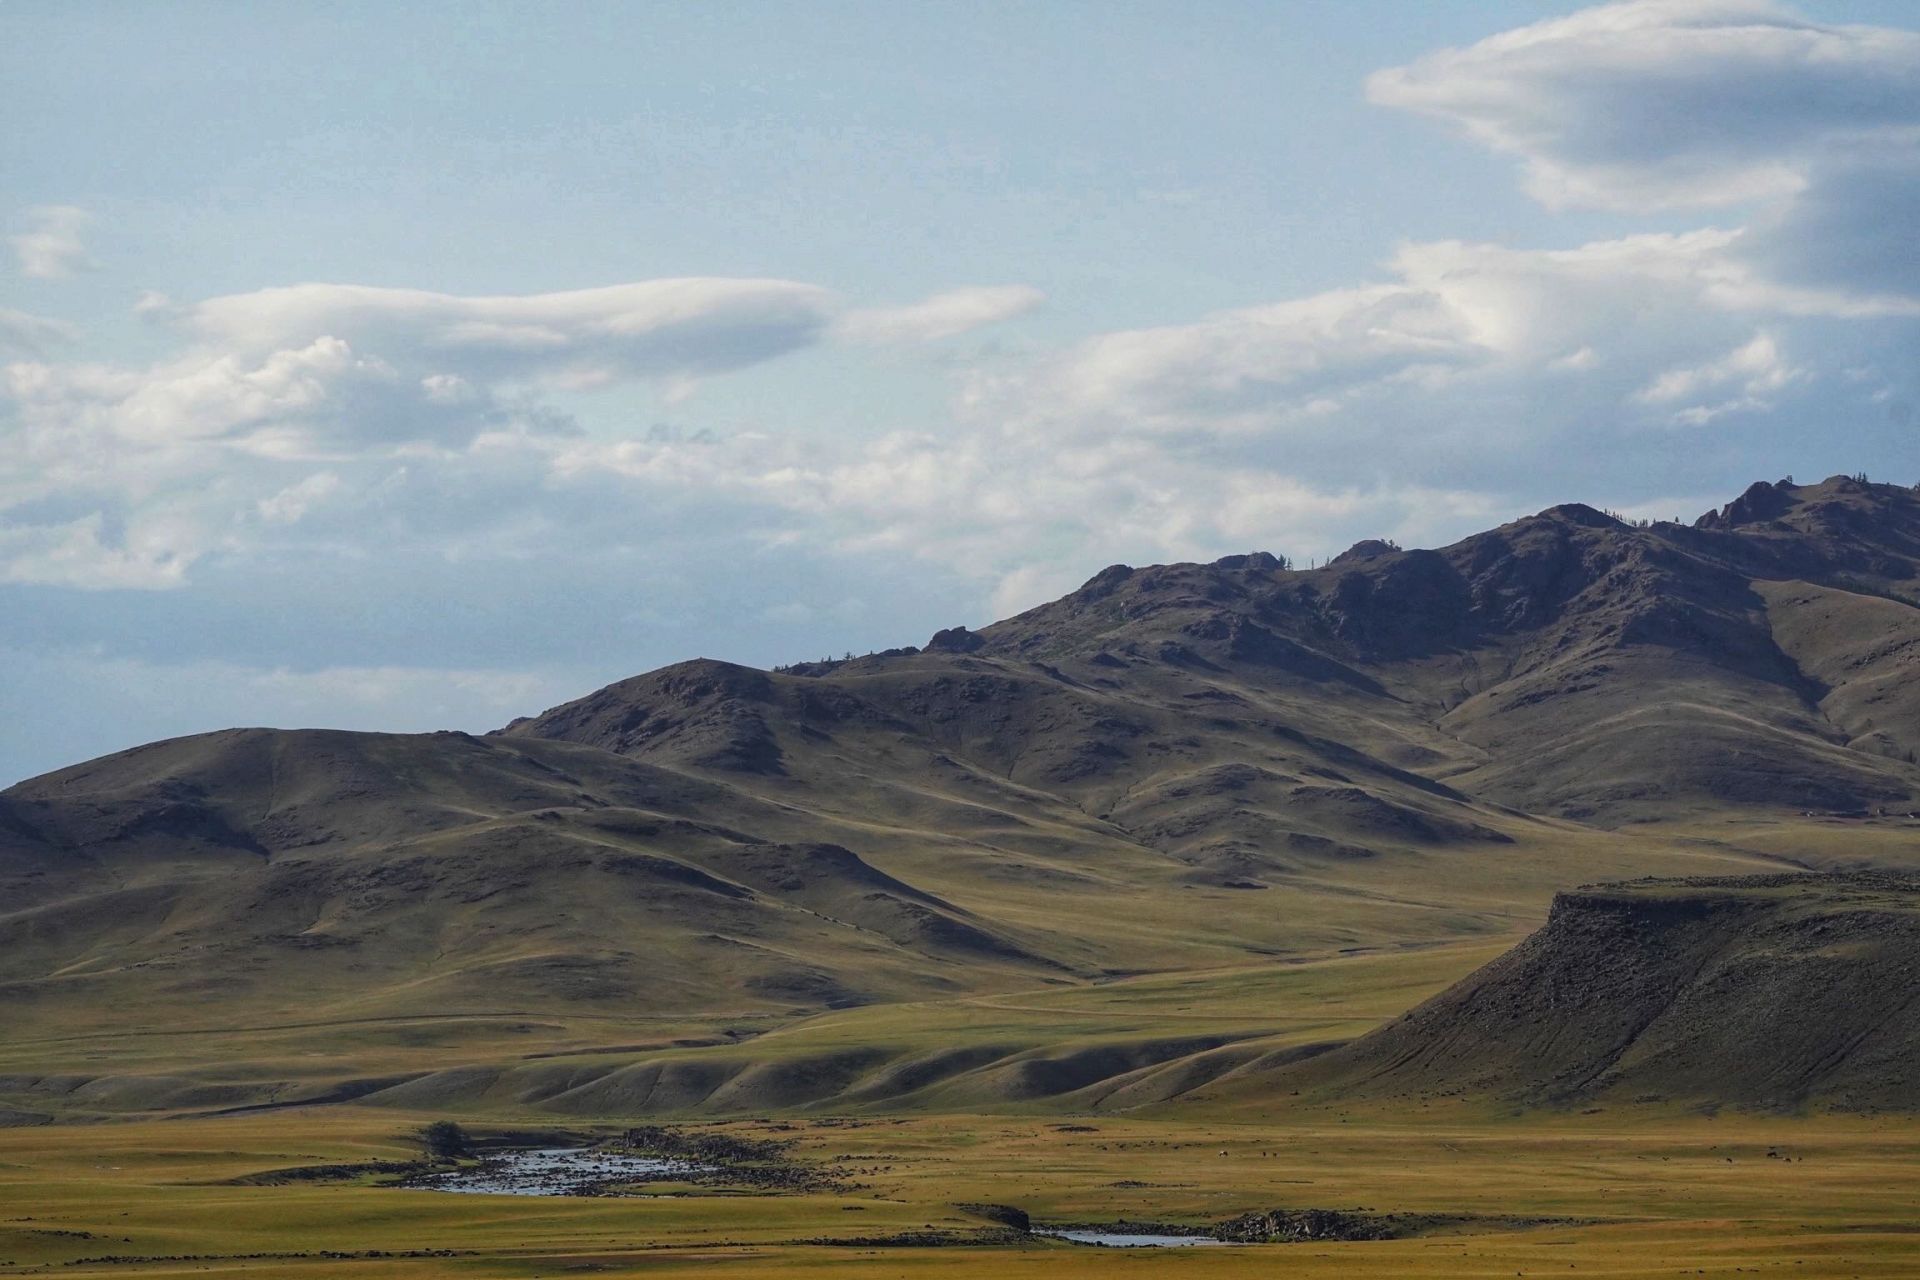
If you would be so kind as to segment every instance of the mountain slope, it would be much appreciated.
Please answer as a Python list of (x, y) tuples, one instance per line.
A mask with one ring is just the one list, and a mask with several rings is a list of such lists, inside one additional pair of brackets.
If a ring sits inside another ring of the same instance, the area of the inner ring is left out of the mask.
[[(1907, 865), (1920, 786), (1914, 665), (1920, 620), (1920, 501), (1908, 490), (1838, 478), (1814, 486), (1760, 485), (1694, 524), (1629, 525), (1588, 507), (1560, 506), (1434, 551), (1365, 542), (1326, 565), (1299, 570), (1270, 555), (1101, 572), (1067, 597), (982, 629), (945, 629), (924, 648), (771, 671), (700, 659), (631, 678), (486, 736), (237, 730), (147, 745), (0, 792), (0, 985), (19, 1043), (76, 1043), (111, 1029), (442, 1019), (453, 1056), (463, 1019), (587, 1018), (733, 1038), (825, 1009), (1091, 984), (1146, 970), (1172, 972), (1511, 936), (1543, 913), (1556, 890), (1601, 876), (1748, 871), (1830, 858), (1803, 845), (1805, 823), (1844, 826), (1852, 862)], [(1089, 1058), (1130, 1073), (1169, 1038), (1143, 1027), (1134, 1047)], [(1011, 1096), (1035, 1087), (1025, 1066), (1002, 1082)]]
[[(813, 830), (765, 802), (725, 786), (560, 742), (252, 730), (163, 743), (52, 775), (6, 792), (9, 859), (27, 866), (0, 922), (9, 1000), (83, 999), (90, 985), (181, 998), (217, 982), (234, 1003), (295, 993), (307, 1005), (392, 990), (411, 1007), (541, 1008), (555, 1001), (623, 1000), (657, 1010), (824, 1004), (949, 989), (941, 970), (951, 952), (976, 965), (1048, 970), (1052, 964), (978, 925), (947, 903), (882, 875), (845, 848), (786, 836)], [(842, 980), (858, 971), (859, 994)], [(762, 870), (781, 866), (777, 885)]]
[(1071, 596), (980, 632), (975, 655), (1021, 655), (1127, 688), (1142, 666), (1201, 678), (1218, 671), (1255, 682), (1300, 723), (1489, 802), (1609, 824), (1713, 810), (1727, 804), (1793, 810), (1901, 807), (1914, 797), (1915, 773), (1883, 763), (1890, 755), (1849, 712), (1848, 688), (1886, 679), (1900, 653), (1877, 653), (1842, 671), (1823, 666), (1821, 652), (1806, 650), (1805, 607), (1780, 593), (1797, 583), (1845, 593), (1845, 616), (1825, 633), (1905, 634), (1920, 596), (1920, 500), (1907, 490), (1837, 478), (1816, 486), (1760, 486), (1694, 526), (1633, 527), (1586, 507), (1561, 506), (1434, 552), (1365, 544), (1318, 571), (1286, 571), (1261, 558), (1234, 557), (1219, 565), (1107, 570)]
[(1920, 1105), (1920, 1004), (1913, 984), (1920, 975), (1920, 878), (1872, 873), (1637, 882), (1586, 888), (1557, 897), (1547, 925), (1512, 951), (1389, 1025), (1325, 1055), (1275, 1072), (1256, 1087), (1356, 1098), (1489, 1098), (1516, 1105), (1671, 1102), (1775, 1109), (1910, 1110)]

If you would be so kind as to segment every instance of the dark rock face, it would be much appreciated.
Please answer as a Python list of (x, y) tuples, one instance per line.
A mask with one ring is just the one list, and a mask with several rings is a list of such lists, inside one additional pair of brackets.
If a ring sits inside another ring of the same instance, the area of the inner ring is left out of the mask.
[(664, 754), (706, 767), (750, 773), (780, 773), (782, 750), (768, 722), (767, 709), (775, 700), (775, 683), (768, 673), (727, 663), (698, 659), (625, 681), (531, 719), (517, 721), (502, 732), (518, 736), (562, 739), (594, 745), (623, 755)]
[(963, 626), (939, 630), (927, 643), (925, 650), (929, 652), (952, 653), (971, 653), (983, 648), (986, 643), (985, 638)]
[(1132, 567), (1124, 564), (1114, 564), (1104, 569), (1086, 582), (1074, 595), (1078, 598), (1090, 601), (1103, 599), (1109, 596), (1131, 577), (1135, 572)]
[(1401, 549), (1395, 544), (1381, 539), (1364, 539), (1333, 558), (1328, 564), (1335, 566), (1363, 562), (1394, 554)]
[(1696, 527), (1708, 529), (1730, 529), (1773, 521), (1786, 514), (1795, 505), (1794, 486), (1785, 482), (1776, 485), (1757, 481), (1739, 497), (1716, 512), (1705, 513), (1696, 522)]
[(1471, 591), (1456, 566), (1441, 553), (1430, 551), (1397, 552), (1370, 562), (1367, 572), (1348, 571), (1336, 578), (1332, 596), (1323, 609), (1331, 631), (1352, 648), (1378, 661), (1396, 661), (1425, 655), (1461, 644), (1469, 637), (1471, 626)]
[(1228, 555), (1214, 561), (1212, 567), (1223, 570), (1237, 570), (1260, 573), (1280, 571), (1285, 567), (1280, 558), (1268, 552), (1254, 552), (1246, 554)]
[(1910, 996), (1920, 972), (1920, 877), (1865, 873), (1637, 882), (1579, 890), (1557, 898), (1548, 924), (1512, 951), (1383, 1029), (1293, 1070), (1293, 1078), (1325, 1089), (1398, 1097), (1489, 1096), (1521, 1105), (1573, 1106), (1601, 1101), (1723, 1105), (1772, 1110), (1910, 1110), (1920, 1106), (1920, 1015)]

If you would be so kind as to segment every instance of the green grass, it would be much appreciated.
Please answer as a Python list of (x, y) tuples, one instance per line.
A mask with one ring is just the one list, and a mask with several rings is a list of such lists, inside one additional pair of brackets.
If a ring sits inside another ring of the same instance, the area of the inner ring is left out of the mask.
[[(493, 1091), (440, 1112), (329, 1105), (251, 1114), (0, 1129), (0, 1273), (89, 1276), (554, 1277), (566, 1275), (971, 1277), (1254, 1275), (1429, 1277), (1773, 1272), (1804, 1276), (1903, 1276), (1920, 1272), (1909, 1207), (1920, 1193), (1920, 1123), (1910, 1119), (1703, 1117), (1656, 1109), (1507, 1117), (1466, 1106), (1300, 1110), (1285, 1098), (1225, 1087), (1124, 1114), (1092, 1113), (1090, 1095), (1001, 1100), (953, 1086), (860, 1111), (846, 1106), (727, 1123), (749, 1135), (791, 1124), (803, 1157), (844, 1168), (864, 1187), (849, 1194), (691, 1194), (601, 1201), (455, 1197), (353, 1184), (231, 1185), (232, 1178), (282, 1167), (411, 1156), (410, 1131), (446, 1113), (478, 1127), (557, 1121), (546, 1109)], [(1147, 930), (1173, 931), (1222, 912), (1304, 912), (1261, 927), (1316, 940), (1258, 960), (1209, 965), (1176, 948), (1140, 950), (1143, 973), (1102, 981), (1058, 981), (809, 1015), (598, 1015), (572, 1010), (385, 1016), (346, 1006), (291, 1021), (242, 1004), (175, 1021), (126, 1010), (101, 1031), (96, 1008), (63, 1029), (56, 1015), (0, 1043), (0, 1073), (73, 1072), (125, 1080), (169, 1074), (207, 1080), (309, 1081), (493, 1062), (525, 1070), (663, 1059), (803, 1064), (877, 1051), (894, 1061), (967, 1046), (1002, 1046), (1010, 1059), (1167, 1039), (1218, 1038), (1259, 1051), (1361, 1035), (1498, 954), (1541, 919), (1550, 890), (1548, 860), (1524, 848), (1414, 858), (1390, 898), (1337, 878), (1264, 893), (1199, 891), (1173, 899)], [(1141, 1257), (1037, 1243), (1020, 1248), (828, 1249), (797, 1241), (983, 1225), (954, 1207), (969, 1201), (1012, 1202), (1047, 1220), (1157, 1219), (1205, 1223), (1253, 1209), (1323, 1207), (1578, 1219), (1527, 1231), (1483, 1231), (1377, 1244), (1300, 1245)], [(1552, 861), (1588, 880), (1654, 873), (1716, 874), (1767, 867), (1776, 831), (1718, 833), (1723, 838), (1573, 835)], [(581, 1129), (632, 1121), (616, 1111), (563, 1116)], [(1809, 824), (1816, 853), (1839, 859), (1841, 839)], [(143, 1261), (71, 1265), (110, 1254)]]
[[(117, 980), (44, 986), (19, 1005), (0, 1051), (0, 1075), (70, 1074), (120, 1078), (178, 1077), (267, 1088), (253, 1101), (290, 1097), (348, 1078), (405, 1074), (471, 1065), (658, 1060), (760, 1062), (858, 1047), (905, 1055), (964, 1045), (1006, 1044), (1010, 1052), (1188, 1036), (1228, 1036), (1280, 1046), (1355, 1035), (1461, 977), (1540, 923), (1553, 892), (1579, 880), (1650, 874), (1730, 874), (1778, 867), (1779, 862), (1696, 838), (1677, 840), (1553, 829), (1517, 845), (1398, 854), (1390, 893), (1368, 867), (1321, 869), (1259, 891), (1105, 884), (1075, 896), (1072, 919), (1061, 919), (1061, 891), (978, 879), (964, 904), (981, 918), (1104, 938), (1108, 964), (1137, 972), (1111, 981), (974, 968), (952, 971), (962, 990), (947, 998), (886, 1002), (822, 1014), (760, 1006), (687, 1011), (650, 1007), (651, 992), (583, 1001), (537, 1001), (472, 980), (473, 992), (448, 1002), (436, 986), (307, 988), (301, 983), (256, 984), (215, 999), (139, 998), (138, 969)], [(127, 1084), (110, 1106), (10, 1098), (10, 1105), (87, 1113), (145, 1106), (138, 1084)], [(668, 933), (657, 942), (660, 962), (690, 966), (681, 935)], [(911, 854), (938, 863), (932, 849)]]
[[(409, 1155), (404, 1131), (422, 1118), (341, 1107), (281, 1115), (0, 1132), (0, 1276), (50, 1266), (63, 1275), (200, 1275), (225, 1272), (336, 1277), (569, 1275), (595, 1265), (617, 1274), (950, 1276), (1167, 1274), (1439, 1277), (1573, 1271), (1587, 1275), (1736, 1274), (1739, 1267), (1781, 1268), (1796, 1276), (1904, 1276), (1920, 1266), (1920, 1238), (1910, 1231), (1910, 1206), (1920, 1189), (1920, 1124), (1898, 1121), (1583, 1116), (1506, 1122), (1460, 1118), (1433, 1124), (1354, 1117), (1305, 1124), (1103, 1120), (1081, 1133), (1040, 1118), (959, 1116), (798, 1124), (799, 1154), (849, 1170), (864, 1188), (844, 1195), (722, 1195), (586, 1200), (448, 1196), (359, 1185), (230, 1186), (229, 1178), (291, 1165)], [(1045, 1221), (1139, 1217), (1204, 1223), (1250, 1209), (1317, 1206), (1583, 1219), (1526, 1231), (1473, 1231), (1379, 1244), (1306, 1244), (1142, 1258), (1043, 1244), (1014, 1249), (820, 1249), (795, 1240), (982, 1225), (952, 1206), (977, 1199), (1018, 1204)], [(103, 1254), (146, 1259), (199, 1254), (191, 1263), (70, 1264)], [(370, 1251), (444, 1250), (453, 1258), (369, 1258)]]
[[(1064, 1054), (1095, 1047), (1219, 1039), (1263, 1050), (1352, 1037), (1437, 991), (1510, 945), (1511, 936), (1446, 945), (1421, 946), (1128, 978), (948, 1000), (876, 1005), (791, 1019), (728, 1019), (705, 1023), (679, 1019), (552, 1017), (389, 1019), (170, 1032), (149, 1028), (85, 1037), (9, 1040), (0, 1050), (0, 1071), (78, 1073), (106, 1078), (75, 1097), (16, 1095), (15, 1105), (70, 1112), (140, 1108), (159, 1096), (156, 1081), (295, 1082), (276, 1096), (292, 1100), (345, 1076), (373, 1076), (491, 1062), (528, 1081), (559, 1070), (589, 1070), (652, 1062), (772, 1065), (879, 1057), (867, 1072), (941, 1052), (986, 1046), (997, 1062)], [(993, 1062), (983, 1062), (979, 1071), (923, 1094), (877, 1103), (890, 1110), (993, 1105)], [(540, 1111), (493, 1098), (450, 1105), (532, 1117)], [(1026, 1109), (1075, 1109), (1087, 1102), (1046, 1098), (1005, 1102)], [(590, 1110), (573, 1118), (619, 1120)], [(705, 1039), (725, 1039), (721, 1044), (673, 1047)]]

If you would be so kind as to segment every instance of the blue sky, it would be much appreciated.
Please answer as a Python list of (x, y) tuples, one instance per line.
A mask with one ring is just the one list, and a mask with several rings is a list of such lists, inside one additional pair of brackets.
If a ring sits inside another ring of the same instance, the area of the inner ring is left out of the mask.
[(1540, 3), (87, 6), (14, 2), (0, 17), (0, 226), (11, 252), (0, 265), (0, 781), (156, 737), (242, 723), (485, 728), (625, 674), (700, 654), (763, 664), (920, 641), (938, 626), (989, 621), (1067, 590), (1103, 566), (1255, 549), (1324, 556), (1365, 535), (1431, 545), (1560, 500), (1688, 519), (1756, 478), (1852, 471), (1916, 480), (1914, 346), (1920, 309), (1920, 38), (1908, 3), (1663, 0), (1588, 8)]

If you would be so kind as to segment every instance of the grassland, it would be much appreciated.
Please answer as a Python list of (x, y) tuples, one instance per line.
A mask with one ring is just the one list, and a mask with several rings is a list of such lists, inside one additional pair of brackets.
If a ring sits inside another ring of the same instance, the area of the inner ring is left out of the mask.
[[(357, 1184), (241, 1186), (231, 1180), (280, 1167), (410, 1156), (410, 1118), (385, 1111), (332, 1109), (275, 1115), (0, 1132), (0, 1274), (161, 1277), (237, 1273), (324, 1277), (741, 1276), (1034, 1276), (1177, 1275), (1415, 1276), (1733, 1274), (1778, 1271), (1796, 1276), (1907, 1276), (1920, 1267), (1909, 1207), (1920, 1192), (1920, 1125), (1886, 1120), (1575, 1116), (1518, 1124), (1462, 1114), (1418, 1120), (1348, 1117), (1242, 1123), (944, 1116), (855, 1121), (820, 1118), (778, 1128), (806, 1159), (832, 1163), (860, 1185), (846, 1194), (712, 1194), (553, 1200), (450, 1196)], [(1041, 1242), (1012, 1247), (838, 1247), (798, 1242), (927, 1230), (974, 1232), (986, 1225), (954, 1206), (979, 1200), (1018, 1204), (1043, 1222), (1140, 1218), (1201, 1223), (1269, 1207), (1334, 1206), (1568, 1220), (1528, 1229), (1474, 1229), (1380, 1243), (1314, 1243), (1133, 1255)], [(757, 1137), (770, 1126), (750, 1122), (727, 1128)]]
[[(1645, 966), (1639, 924), (1461, 989), (1417, 1046), (1369, 1033), (1506, 951), (1545, 920), (1554, 895), (1590, 882), (1917, 865), (1912, 592), (1920, 511), (1909, 491), (1840, 480), (1760, 488), (1697, 527), (1632, 528), (1586, 507), (1560, 507), (1436, 552), (1362, 554), (1299, 573), (1264, 558), (1105, 571), (1065, 599), (928, 648), (769, 673), (701, 659), (632, 678), (486, 737), (242, 729), (150, 744), (0, 792), (0, 1275), (1107, 1275), (1920, 1274), (1920, 1121), (1861, 1114), (1914, 1109), (1912, 1031), (1857, 992), (1899, 1002), (1916, 967), (1880, 918), (1703, 940), (1720, 965)], [(237, 1183), (269, 1170), (407, 1157), (420, 1124), (445, 1117), (479, 1128), (695, 1123), (790, 1138), (854, 1189), (779, 1193), (702, 1186), (633, 1199), (458, 1198), (354, 1182)], [(1127, 1256), (1041, 1242), (933, 1248), (807, 1242), (985, 1229), (961, 1204), (1011, 1202), (1042, 1221), (1149, 1219), (1198, 1224), (1267, 1209), (1367, 1208), (1450, 1218), (1419, 1238)], [(1523, 1093), (1529, 1072), (1484, 1069), (1530, 1036), (1601, 1071), (1651, 1062), (1688, 1087)], [(1719, 1064), (1791, 1064), (1786, 1041), (1843, 1059), (1895, 1027), (1840, 1093), (1792, 1080), (1735, 1096)], [(1584, 1040), (1569, 1027), (1604, 999), (1616, 1018)], [(1650, 1049), (1641, 1004), (1680, 1011)], [(1458, 1073), (1388, 1081), (1391, 1067), (1442, 1061)], [(1318, 1092), (1305, 1075), (1345, 1061), (1353, 1069)]]
[[(110, 1122), (0, 1128), (0, 1276), (556, 1277), (570, 1275), (874, 1277), (1255, 1275), (1441, 1277), (1527, 1274), (1898, 1276), (1920, 1273), (1920, 1242), (1907, 1208), (1920, 1193), (1920, 1124), (1907, 1118), (1706, 1116), (1653, 1107), (1514, 1115), (1463, 1106), (1310, 1105), (1233, 1074), (1166, 1099), (1156, 1085), (1210, 1051), (1119, 1074), (1101, 1065), (1088, 1088), (1035, 1095), (1010, 1087), (1007, 1061), (1052, 1064), (1153, 1042), (1215, 1041), (1242, 1060), (1361, 1035), (1501, 954), (1540, 920), (1537, 868), (1522, 856), (1503, 868), (1481, 858), (1454, 864), (1449, 891), (1483, 927), (1467, 937), (1348, 945), (1258, 960), (798, 1015), (639, 1016), (508, 1010), (440, 1018), (370, 1016), (350, 1008), (305, 1021), (256, 1021), (245, 1006), (217, 1009), (185, 1027), (130, 1020), (123, 1029), (0, 1039), (0, 1073), (69, 1072), (106, 1081), (61, 1119), (121, 1115)], [(355, 1182), (237, 1185), (235, 1180), (282, 1168), (412, 1158), (419, 1125), (449, 1113), (478, 1128), (565, 1124), (584, 1134), (632, 1115), (514, 1094), (514, 1082), (558, 1070), (592, 1071), (651, 1056), (694, 1064), (746, 1058), (775, 1075), (878, 1052), (888, 1063), (983, 1049), (986, 1072), (868, 1105), (855, 1098), (716, 1122), (725, 1132), (796, 1139), (798, 1157), (841, 1172), (857, 1190), (777, 1194), (701, 1186), (618, 1200), (455, 1197)], [(938, 1230), (963, 1239), (990, 1226), (956, 1206), (978, 1201), (1016, 1204), (1042, 1223), (1139, 1219), (1200, 1225), (1266, 1209), (1335, 1208), (1452, 1215), (1469, 1221), (1414, 1239), (1129, 1254), (1046, 1242), (919, 1247), (814, 1244)], [(320, 1086), (346, 1076), (458, 1070), (497, 1067), (508, 1082), (432, 1105), (298, 1105), (218, 1117), (195, 1105), (152, 1119), (153, 1080), (286, 1081)], [(1657, 857), (1637, 841), (1591, 839), (1597, 877), (1661, 863), (1687, 869), (1779, 867), (1786, 849), (1824, 865), (1844, 864), (1856, 833), (1808, 826), (1663, 838)], [(1898, 864), (1904, 851), (1883, 841), (1872, 860)]]
[[(1779, 868), (1779, 857), (1715, 844), (1562, 829), (1519, 845), (1398, 854), (1391, 893), (1374, 883), (1370, 867), (1329, 868), (1256, 893), (1191, 885), (1085, 896), (1062, 921), (1058, 894), (1036, 886), (987, 884), (971, 903), (978, 915), (1118, 938), (1105, 959), (1142, 971), (1098, 976), (989, 974), (1000, 987), (830, 1011), (717, 1004), (702, 1012), (649, 1009), (644, 978), (635, 997), (541, 1002), (510, 986), (490, 993), (476, 977), (465, 999), (438, 1007), (405, 983), (336, 997), (328, 985), (221, 986), (216, 999), (187, 1000), (169, 989), (162, 1018), (138, 994), (144, 968), (123, 966), (112, 983), (81, 977), (21, 991), (8, 1035), (0, 1040), (0, 1105), (71, 1119), (253, 1105), (325, 1095), (345, 1081), (489, 1068), (508, 1075), (481, 1095), (439, 1081), (432, 1099), (393, 1104), (511, 1112), (516, 1096), (556, 1098), (562, 1073), (649, 1067), (737, 1072), (813, 1059), (819, 1072), (847, 1071), (849, 1086), (940, 1053), (977, 1050), (980, 1063), (937, 1087), (858, 1099), (807, 1099), (836, 1109), (943, 1110), (1092, 1106), (1082, 1087), (1143, 1084), (1073, 1067), (1036, 1094), (1028, 1062), (1109, 1047), (1172, 1062), (1171, 1041), (1211, 1041), (1237, 1056), (1356, 1036), (1457, 980), (1537, 927), (1554, 890), (1574, 880), (1663, 873), (1726, 874)], [(771, 1113), (795, 1102), (748, 1077), (707, 1110), (713, 1114)], [(670, 931), (637, 955), (636, 966), (694, 967), (700, 955)], [(85, 1078), (75, 1093), (17, 1088), (21, 1079)], [(609, 1114), (610, 1103), (587, 1098), (558, 1112), (575, 1119)], [(1257, 940), (1263, 953), (1205, 944), (1216, 935)], [(1158, 1102), (1151, 1088), (1115, 1096), (1114, 1105)], [(985, 983), (977, 971), (955, 966), (952, 983)], [(381, 936), (382, 948), (403, 945), (399, 931)], [(535, 935), (525, 943), (531, 957), (548, 941)]]
[[(1454, 1277), (1526, 1274), (1900, 1276), (1920, 1272), (1920, 1242), (1908, 1209), (1920, 1192), (1920, 1123), (1908, 1118), (1707, 1116), (1644, 1108), (1509, 1116), (1470, 1107), (1307, 1109), (1287, 1098), (1227, 1090), (1122, 1114), (1076, 1109), (1071, 1098), (1001, 1103), (989, 1112), (952, 1110), (935, 1094), (907, 1109), (718, 1122), (724, 1133), (795, 1140), (795, 1155), (856, 1184), (851, 1191), (774, 1194), (715, 1187), (667, 1187), (664, 1194), (602, 1199), (460, 1197), (353, 1182), (236, 1183), (273, 1170), (415, 1157), (414, 1130), (441, 1112), (350, 1105), (308, 1106), (239, 1114), (0, 1129), (0, 1273), (73, 1276), (556, 1277), (569, 1275), (875, 1277), (1256, 1275)], [(1052, 1049), (1219, 1034), (1267, 1050), (1353, 1036), (1410, 1006), (1502, 949), (1506, 938), (1402, 948), (827, 1013), (774, 1028), (748, 1042), (763, 1061), (809, 1061), (881, 1043), (905, 1052), (1023, 1041)], [(485, 1046), (590, 1061), (628, 1036), (670, 1037), (699, 1027), (557, 1019), (542, 1023), (392, 1023), (127, 1036), (85, 1050), (125, 1071), (204, 1068), (224, 1053), (394, 1066), (435, 1062)], [(1269, 1208), (1355, 1208), (1488, 1219), (1412, 1239), (1372, 1243), (1313, 1243), (1132, 1254), (1051, 1243), (917, 1247), (813, 1244), (938, 1230), (962, 1239), (991, 1225), (957, 1207), (972, 1202), (1013, 1203), (1044, 1223), (1137, 1219), (1199, 1225)], [(479, 1128), (553, 1122), (545, 1109), (497, 1099), (460, 1117)], [(45, 1059), (50, 1047), (8, 1044), (9, 1057)], [(624, 1116), (568, 1117), (581, 1134)], [(722, 1046), (687, 1046), (686, 1057), (734, 1051)]]
[[(1109, 1056), (1172, 1046), (1146, 1058), (1175, 1070), (1192, 1053), (1218, 1042), (1241, 1057), (1355, 1036), (1445, 987), (1511, 944), (1514, 934), (1443, 945), (1335, 952), (1318, 956), (933, 1001), (878, 1005), (801, 1017), (689, 1019), (516, 1014), (487, 1017), (342, 1019), (170, 1029), (138, 1024), (118, 1032), (8, 1038), (0, 1047), (0, 1081), (12, 1080), (11, 1104), (69, 1120), (133, 1115), (158, 1105), (176, 1114), (260, 1103), (255, 1082), (269, 1081), (268, 1101), (298, 1101), (344, 1078), (390, 1078), (423, 1071), (443, 1074), (410, 1087), (461, 1115), (612, 1120), (633, 1114), (608, 1101), (561, 1105), (551, 1081), (663, 1062), (685, 1072), (740, 1068), (769, 1077), (827, 1071), (854, 1060), (875, 1077), (944, 1054), (974, 1054), (980, 1065), (919, 1091), (834, 1099), (833, 1110), (1088, 1110), (1106, 1100), (1058, 1073), (1081, 1070), (1090, 1090), (1111, 1089), (1130, 1083)], [(1044, 1093), (1015, 1087), (1009, 1073), (1051, 1071)], [(439, 1081), (466, 1081), (477, 1069), (498, 1073), (487, 1085), (439, 1089)], [(738, 1105), (752, 1111), (756, 1095), (741, 1092)], [(23, 1091), (19, 1082), (35, 1078), (49, 1083)]]

